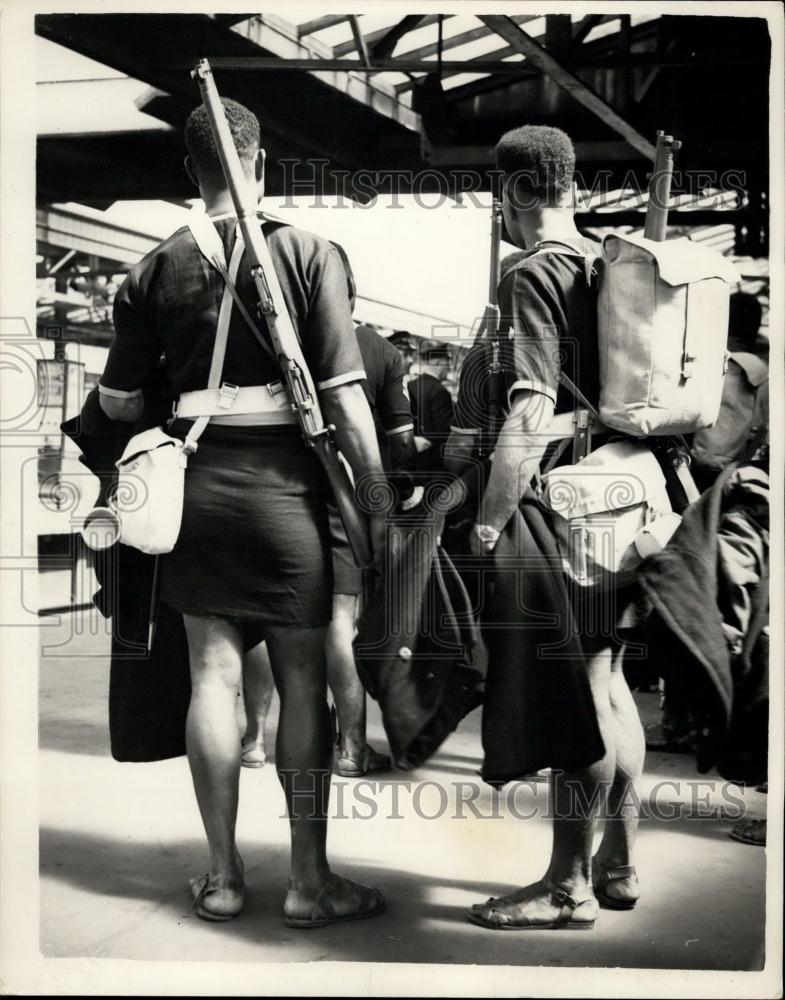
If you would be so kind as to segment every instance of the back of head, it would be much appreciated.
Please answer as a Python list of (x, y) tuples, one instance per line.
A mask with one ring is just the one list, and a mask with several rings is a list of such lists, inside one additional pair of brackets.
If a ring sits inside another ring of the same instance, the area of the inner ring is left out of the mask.
[(729, 309), (729, 321), (728, 338), (741, 344), (746, 350), (750, 351), (754, 349), (762, 318), (762, 308), (756, 296), (739, 290), (730, 296)]
[(527, 208), (533, 203), (557, 206), (563, 204), (570, 194), (572, 188), (575, 165), (575, 154), (572, 142), (567, 134), (560, 129), (548, 126), (527, 125), (505, 133), (495, 147), (496, 165), (505, 177), (508, 197), (517, 201), (516, 207)]
[(390, 343), (402, 352), (414, 352), (416, 349), (416, 344), (409, 332), (404, 330), (395, 330), (392, 335), (388, 338)]
[(419, 351), (419, 360), (425, 364), (431, 365), (438, 364), (442, 362), (450, 362), (451, 358), (451, 354), (449, 346), (444, 343), (436, 341), (426, 341), (421, 344)]
[[(202, 179), (219, 180), (222, 176), (222, 168), (205, 106), (202, 104), (192, 111), (186, 122), (184, 132), (184, 140), (196, 172)], [(221, 98), (222, 103), (239, 158), (244, 165), (252, 163), (260, 146), (260, 128), (258, 119), (248, 108), (236, 101), (226, 98)]]

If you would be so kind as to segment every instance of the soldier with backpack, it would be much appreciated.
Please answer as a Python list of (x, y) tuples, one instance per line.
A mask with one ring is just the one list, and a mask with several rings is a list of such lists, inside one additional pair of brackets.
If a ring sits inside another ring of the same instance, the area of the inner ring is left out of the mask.
[[(550, 863), (541, 880), (471, 908), (469, 921), (491, 929), (592, 928), (601, 904), (622, 910), (634, 907), (639, 893), (632, 855), (638, 815), (631, 792), (642, 771), (644, 747), (641, 725), (621, 668), (623, 591), (584, 596), (563, 571), (551, 515), (531, 484), (552, 441), (573, 438), (575, 400), (567, 382), (596, 410), (600, 391), (596, 294), (586, 279), (584, 259), (599, 250), (575, 228), (573, 192), (574, 151), (568, 135), (553, 127), (527, 126), (505, 134), (496, 147), (497, 164), (503, 175), (503, 211), (508, 235), (528, 253), (504, 276), (499, 288), (500, 325), (496, 362), (503, 385), (503, 423), (497, 436), (471, 545), (482, 566), (488, 585), (482, 620), (490, 657), (483, 716), (484, 778), (496, 786), (546, 767), (552, 767), (553, 845)], [(595, 811), (605, 805), (609, 818), (599, 851), (591, 858)]]
[[(583, 238), (575, 226), (573, 189), (574, 151), (569, 137), (554, 127), (527, 126), (505, 134), (495, 148), (503, 192), (502, 210), (509, 237), (528, 254), (503, 277), (498, 290), (500, 325), (484, 336), (488, 435), (480, 457), (486, 477), (471, 541), (484, 579), (483, 628), (490, 655), (483, 718), (484, 778), (496, 786), (549, 766), (552, 772), (553, 846), (549, 867), (540, 881), (472, 908), (469, 920), (491, 929), (591, 928), (600, 907), (632, 909), (640, 891), (632, 857), (639, 813), (636, 785), (642, 771), (645, 739), (622, 669), (626, 633), (638, 617), (637, 571), (642, 559), (664, 547), (680, 523), (679, 511), (699, 495), (687, 470), (683, 435), (711, 425), (717, 418), (722, 390), (723, 346), (710, 333), (728, 320), (728, 287), (739, 278), (727, 259), (686, 239), (664, 240), (673, 156), (680, 143), (659, 132), (644, 235), (609, 234), (601, 247)], [(608, 821), (596, 855), (592, 856), (594, 825), (599, 810)]]
[(691, 447), (693, 474), (702, 490), (708, 488), (723, 469), (732, 462), (746, 462), (764, 457), (768, 439), (768, 364), (755, 351), (762, 313), (760, 303), (754, 295), (740, 291), (731, 295), (727, 349), (729, 355), (718, 418), (712, 427), (701, 429), (693, 435)]

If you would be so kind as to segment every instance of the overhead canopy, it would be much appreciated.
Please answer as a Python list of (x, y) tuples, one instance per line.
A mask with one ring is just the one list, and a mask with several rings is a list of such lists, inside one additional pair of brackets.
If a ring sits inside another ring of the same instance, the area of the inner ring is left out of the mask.
[[(499, 15), (397, 15), (387, 8), (379, 14), (329, 15), (294, 23), (274, 15), (138, 14), (49, 14), (36, 17), (36, 32), (152, 88), (137, 99), (137, 110), (171, 127), (41, 135), (37, 173), (41, 199), (109, 202), (121, 198), (184, 198), (194, 194), (182, 169), (181, 125), (199, 97), (188, 70), (204, 55), (212, 61), (221, 93), (243, 101), (259, 115), (269, 156), (268, 190), (276, 195), (311, 185), (314, 191), (368, 197), (395, 184), (401, 192), (489, 188), (493, 144), (505, 130), (525, 122), (560, 125), (574, 138), (585, 188), (622, 186), (631, 179), (644, 187), (657, 128), (674, 134), (685, 143), (680, 160), (682, 190), (695, 193), (729, 169), (738, 172), (737, 186), (752, 192), (746, 227), (759, 233), (767, 180), (769, 38), (764, 18), (607, 14)], [(114, 83), (110, 99), (122, 108), (123, 87)], [(706, 223), (710, 219), (692, 216), (690, 223)]]

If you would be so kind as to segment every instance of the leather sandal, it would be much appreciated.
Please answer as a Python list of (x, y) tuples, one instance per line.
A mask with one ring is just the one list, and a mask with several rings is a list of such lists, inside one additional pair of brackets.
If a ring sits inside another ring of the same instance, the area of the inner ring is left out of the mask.
[(242, 881), (223, 876), (212, 878), (208, 875), (190, 879), (190, 889), (193, 900), (192, 908), (201, 919), (214, 922), (222, 922), (230, 920), (237, 916), (243, 908), (245, 896), (245, 887)]
[(495, 908), (495, 904), (502, 903), (502, 899), (492, 898), (488, 899), (485, 904), (474, 904), (468, 915), (469, 922), (492, 930), (522, 930), (555, 929), (586, 930), (591, 929), (595, 924), (596, 916), (589, 920), (577, 920), (573, 918), (574, 913), (585, 904), (594, 902), (594, 896), (588, 896), (580, 900), (567, 893), (564, 889), (546, 879), (541, 882), (551, 894), (553, 903), (560, 906), (560, 912), (554, 920), (543, 922), (533, 921), (525, 916), (515, 918)]
[(622, 898), (610, 895), (607, 891), (609, 884), (614, 881), (624, 879), (630, 879), (637, 883), (638, 877), (634, 866), (620, 866), (610, 869), (599, 869), (594, 885), (595, 895), (602, 908), (618, 910), (630, 910), (634, 908), (637, 902), (637, 898)]
[(744, 819), (735, 824), (729, 833), (729, 837), (739, 842), (754, 846), (766, 846), (767, 822), (766, 818), (758, 819)]
[(385, 772), (391, 770), (392, 766), (391, 758), (387, 755), (378, 752), (367, 744), (360, 755), (342, 754), (337, 755), (336, 772), (341, 777), (361, 777), (368, 774)]
[[(383, 913), (386, 908), (384, 897), (378, 889), (337, 876), (331, 875), (316, 897), (310, 901), (311, 911), (308, 917), (297, 917), (284, 915), (283, 922), (288, 927), (303, 929), (322, 927), (330, 924), (353, 921), (367, 918)], [(357, 902), (353, 908), (344, 912), (340, 912), (355, 895)]]
[(252, 768), (259, 768), (264, 766), (267, 760), (266, 752), (264, 743), (248, 743), (242, 747), (242, 752), (241, 763), (243, 767)]

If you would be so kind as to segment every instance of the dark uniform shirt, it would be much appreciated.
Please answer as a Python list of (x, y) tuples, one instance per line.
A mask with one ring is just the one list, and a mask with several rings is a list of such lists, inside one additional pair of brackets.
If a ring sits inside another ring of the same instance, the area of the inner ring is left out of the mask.
[(442, 453), (453, 422), (453, 404), (451, 395), (437, 378), (427, 373), (423, 373), (410, 381), (408, 387), (416, 435), (427, 439), (433, 445), (428, 449), (418, 454), (417, 464), (419, 471), (428, 473), (440, 470), (442, 466)]
[[(499, 286), (499, 303), (501, 318), (500, 362), (504, 369), (508, 402), (517, 389), (527, 389), (544, 394), (554, 402), (556, 414), (575, 410), (575, 397), (558, 380), (563, 371), (595, 407), (599, 399), (599, 359), (597, 337), (597, 294), (586, 279), (584, 259), (561, 252), (566, 246), (549, 249), (546, 241), (539, 253), (537, 248), (507, 273)], [(580, 254), (595, 255), (600, 247), (592, 241), (581, 239), (570, 243)]]
[(434, 443), (441, 443), (449, 433), (453, 417), (453, 405), (450, 393), (437, 378), (426, 372), (412, 379), (408, 385), (416, 434)]
[(373, 414), (380, 443), (388, 435), (413, 430), (413, 421), (409, 396), (405, 383), (403, 365), (399, 351), (374, 329), (360, 325), (355, 331), (366, 374), (365, 380), (361, 383)]
[[(544, 394), (554, 402), (556, 413), (570, 412), (576, 407), (574, 397), (558, 380), (563, 371), (596, 407), (599, 396), (599, 362), (597, 340), (596, 293), (586, 279), (584, 259), (558, 252), (568, 247), (554, 247), (549, 253), (547, 242), (539, 253), (535, 248), (506, 273), (499, 285), (500, 330), (498, 362), (502, 369), (501, 385), (493, 386), (490, 371), (492, 351), (489, 337), (485, 336), (475, 343), (467, 353), (462, 365), (454, 426), (459, 432), (488, 433), (493, 417), (490, 403), (495, 394), (502, 410), (506, 413), (513, 393), (519, 389), (527, 389)], [(595, 256), (600, 246), (582, 238), (570, 243), (579, 253)]]
[[(104, 394), (120, 396), (138, 395), (163, 355), (167, 375), (174, 395), (206, 388), (224, 284), (220, 275), (203, 257), (187, 227), (177, 231), (130, 270), (114, 301), (115, 336), (99, 386)], [(264, 231), (290, 316), (318, 390), (364, 378), (364, 370), (347, 299), (345, 272), (338, 252), (325, 240), (290, 226), (267, 222)], [(261, 385), (280, 380), (281, 374), (272, 358), (261, 348), (238, 309), (232, 310), (222, 381), (242, 386)], [(236, 283), (238, 293), (252, 316), (256, 315), (257, 297), (246, 255), (241, 262)], [(237, 219), (233, 215), (214, 217), (228, 260), (234, 243)]]

